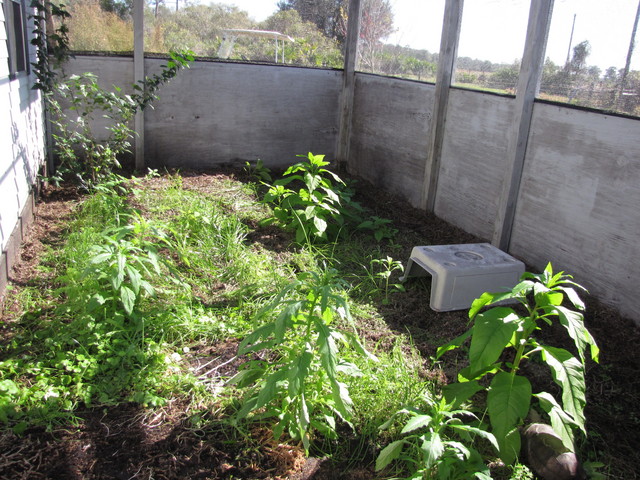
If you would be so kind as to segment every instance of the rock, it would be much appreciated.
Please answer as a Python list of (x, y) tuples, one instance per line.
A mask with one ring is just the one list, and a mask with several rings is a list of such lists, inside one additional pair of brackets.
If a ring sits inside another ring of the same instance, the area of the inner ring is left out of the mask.
[(563, 444), (561, 439), (553, 430), (551, 426), (539, 423), (534, 423), (527, 428), (524, 433), (526, 455), (531, 469), (544, 480), (587, 480), (586, 474), (574, 452), (569, 451)]

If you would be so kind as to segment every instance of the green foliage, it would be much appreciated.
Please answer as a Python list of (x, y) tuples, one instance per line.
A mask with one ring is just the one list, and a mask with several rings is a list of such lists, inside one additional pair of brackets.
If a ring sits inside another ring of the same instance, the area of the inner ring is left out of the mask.
[(55, 293), (57, 300), (55, 305), (48, 304), (32, 313), (27, 312), (16, 326), (15, 335), (5, 349), (0, 364), (0, 420), (20, 433), (28, 424), (41, 423), (49, 425), (72, 414), (80, 405), (113, 404), (122, 401), (134, 401), (146, 405), (161, 405), (165, 400), (165, 392), (173, 381), (184, 388), (192, 382), (185, 376), (177, 377), (168, 371), (173, 362), (167, 353), (165, 340), (172, 327), (164, 310), (161, 315), (155, 315), (143, 299), (159, 291), (156, 285), (163, 285), (163, 291), (180, 298), (181, 284), (166, 280), (171, 277), (157, 254), (155, 245), (161, 237), (161, 231), (139, 218), (129, 225), (132, 215), (118, 190), (125, 187), (120, 181), (111, 187), (101, 186), (98, 192), (85, 202), (78, 218), (73, 224), (64, 249), (56, 257), (56, 268), (64, 273), (56, 280), (62, 286)]
[[(286, 228), (295, 232), (298, 244), (332, 241), (345, 234), (351, 229), (373, 230), (376, 239), (391, 238), (396, 232), (390, 225), (391, 221), (377, 217), (363, 218), (364, 210), (360, 204), (351, 198), (353, 193), (339, 176), (325, 168), (330, 163), (324, 160), (324, 155), (315, 155), (309, 152), (305, 162), (299, 162), (289, 167), (283, 174), (283, 178), (276, 181), (269, 188), (263, 199), (265, 203), (274, 205), (272, 216), (263, 221), (263, 224), (278, 222)], [(288, 186), (292, 184), (301, 187), (296, 191)]]
[[(584, 373), (585, 351), (589, 348), (592, 359), (598, 360), (598, 348), (593, 338), (585, 327), (582, 312), (584, 305), (573, 287), (581, 288), (562, 272), (554, 274), (550, 263), (541, 274), (525, 273), (520, 282), (508, 293), (485, 293), (473, 303), (469, 313), (473, 326), (469, 331), (438, 349), (438, 357), (450, 350), (458, 347), (470, 337), (469, 366), (458, 373), (459, 383), (448, 385), (444, 394), (458, 405), (483, 388), (478, 381), (484, 377), (493, 375), (487, 394), (487, 406), (493, 432), (499, 441), (502, 460), (512, 463), (520, 452), (521, 438), (517, 428), (528, 413), (532, 397), (532, 388), (528, 379), (518, 374), (522, 361), (537, 356), (549, 367), (554, 381), (561, 389), (562, 404), (558, 403), (553, 396), (545, 392), (535, 394), (541, 408), (548, 414), (555, 432), (561, 437), (566, 448), (573, 451), (573, 430), (577, 429), (586, 434), (583, 410), (586, 402)], [(578, 353), (578, 359), (565, 349), (543, 345), (533, 335), (546, 324), (551, 325), (554, 320), (565, 328)], [(483, 311), (484, 307), (504, 301), (518, 301), (525, 312), (521, 315), (513, 308), (500, 305)], [(576, 311), (562, 305), (565, 300), (571, 303)], [(505, 357), (502, 352), (513, 351), (513, 357)]]
[[(287, 228), (296, 232), (296, 241), (300, 244), (337, 237), (345, 223), (340, 202), (340, 198), (333, 183), (345, 184), (337, 175), (324, 168), (329, 162), (324, 161), (324, 155), (314, 155), (310, 152), (307, 156), (308, 163), (300, 162), (293, 165), (284, 172), (284, 178), (276, 181), (269, 189), (264, 198), (265, 202), (274, 204), (274, 214), (264, 223), (278, 221)], [(286, 186), (294, 182), (302, 182), (302, 186), (296, 191)]]
[(369, 296), (381, 295), (383, 297), (382, 304), (389, 304), (389, 295), (394, 292), (404, 292), (406, 288), (400, 283), (392, 283), (391, 277), (394, 272), (403, 272), (404, 268), (403, 264), (389, 256), (383, 258), (371, 258), (368, 266), (363, 266), (367, 274), (362, 279), (362, 283), (356, 288), (366, 291)]
[[(55, 85), (55, 97), (50, 97), (48, 103), (55, 129), (53, 134), (58, 160), (58, 175), (74, 174), (80, 185), (89, 190), (97, 184), (107, 179), (114, 170), (120, 168), (118, 157), (128, 151), (133, 131), (128, 124), (135, 113), (131, 99), (114, 92), (107, 92), (99, 86), (97, 77), (89, 72), (81, 75), (72, 75), (65, 82)], [(96, 135), (95, 127), (96, 117), (103, 117), (109, 119), (109, 124), (106, 128), (107, 138), (101, 138)]]
[(272, 182), (271, 171), (269, 168), (264, 166), (264, 162), (260, 159), (258, 159), (255, 164), (255, 165), (248, 162), (245, 163), (245, 172), (250, 176), (255, 178), (260, 181), (265, 182)]
[(116, 310), (123, 309), (125, 314), (129, 316), (133, 314), (137, 303), (143, 294), (154, 296), (156, 291), (147, 279), (153, 272), (159, 276), (162, 272), (159, 257), (154, 243), (131, 236), (136, 228), (133, 224), (122, 227), (118, 227), (108, 230), (101, 235), (103, 243), (94, 246), (90, 253), (90, 265), (81, 276), (82, 281), (92, 280), (100, 284), (100, 290), (91, 297), (88, 303), (89, 311), (110, 302), (117, 304)]
[[(105, 90), (99, 85), (97, 77), (89, 72), (59, 80), (57, 71), (69, 57), (69, 30), (67, 23), (71, 16), (64, 6), (52, 2), (33, 0), (31, 5), (34, 9), (34, 37), (31, 43), (37, 47), (37, 61), (32, 63), (36, 79), (33, 88), (43, 91), (47, 113), (53, 126), (53, 135), (58, 162), (58, 170), (52, 180), (59, 182), (65, 175), (72, 174), (83, 188), (90, 190), (100, 183), (109, 180), (116, 169), (120, 168), (120, 157), (129, 151), (130, 141), (134, 133), (130, 126), (131, 121), (138, 110), (143, 110), (157, 99), (157, 90), (174, 77), (193, 60), (192, 52), (170, 53), (170, 58), (158, 74), (151, 75), (133, 86), (133, 95), (126, 95), (116, 86), (114, 92)], [(52, 32), (47, 33), (45, 24), (49, 15), (60, 23)], [(106, 118), (106, 126), (99, 128), (98, 118)], [(98, 29), (87, 29), (94, 34)]]
[[(100, 183), (108, 180), (115, 170), (120, 169), (120, 157), (129, 151), (130, 141), (134, 134), (130, 126), (133, 118), (138, 110), (143, 110), (158, 98), (156, 93), (160, 86), (169, 81), (194, 58), (188, 53), (172, 53), (168, 62), (162, 66), (162, 73), (152, 75), (133, 87), (136, 93), (129, 95), (124, 95), (118, 86), (113, 92), (105, 90), (99, 85), (97, 76), (90, 73), (70, 76), (63, 81), (54, 84), (52, 94), (46, 94), (48, 108), (55, 128), (53, 134), (58, 161), (57, 182), (65, 175), (73, 174), (81, 186), (89, 191)], [(99, 117), (106, 119), (106, 125), (101, 129), (98, 122)]]
[(351, 398), (346, 384), (341, 380), (341, 376), (357, 376), (361, 371), (353, 364), (340, 359), (340, 346), (350, 347), (370, 358), (374, 358), (362, 347), (356, 333), (338, 329), (338, 320), (352, 322), (347, 302), (341, 292), (346, 286), (333, 269), (327, 269), (320, 273), (312, 272), (300, 274), (297, 280), (288, 285), (258, 314), (258, 319), (267, 317), (269, 321), (242, 340), (238, 353), (242, 355), (265, 351), (266, 359), (250, 360), (230, 382), (242, 387), (254, 385), (237, 415), (239, 419), (246, 418), (253, 410), (261, 418), (277, 417), (278, 421), (273, 433), (278, 439), (285, 431), (295, 440), (301, 441), (308, 452), (310, 442), (310, 431), (314, 430), (330, 438), (336, 438), (336, 424), (338, 419), (348, 423), (353, 415)]
[(160, 73), (145, 77), (145, 79), (133, 85), (135, 92), (130, 97), (133, 103), (134, 114), (138, 109), (143, 110), (148, 107), (159, 98), (157, 92), (162, 86), (170, 81), (178, 74), (181, 69), (188, 68), (190, 63), (194, 60), (194, 53), (189, 50), (181, 51), (169, 51), (169, 59), (163, 66), (162, 64)]
[(392, 442), (382, 449), (376, 461), (376, 471), (380, 471), (396, 460), (402, 460), (410, 470), (409, 479), (430, 479), (463, 480), (473, 478), (487, 480), (491, 478), (488, 467), (484, 464), (480, 452), (471, 446), (478, 439), (485, 439), (497, 450), (498, 444), (493, 434), (487, 432), (476, 416), (470, 411), (459, 408), (454, 409), (444, 398), (434, 398), (427, 390), (424, 396), (424, 408), (420, 409), (413, 407), (401, 409), (379, 428), (385, 430), (395, 423), (398, 416), (409, 415), (409, 419), (404, 425), (399, 434), (407, 434), (402, 438)]
[[(36, 78), (33, 88), (46, 92), (53, 91), (56, 79), (55, 69), (59, 68), (69, 57), (69, 48), (68, 27), (65, 22), (70, 16), (64, 5), (48, 1), (32, 0), (30, 6), (34, 11), (32, 17), (34, 24), (33, 37), (30, 43), (36, 47), (36, 62), (32, 64)], [(54, 28), (52, 32), (47, 32), (46, 21), (48, 16), (59, 20), (59, 25)]]

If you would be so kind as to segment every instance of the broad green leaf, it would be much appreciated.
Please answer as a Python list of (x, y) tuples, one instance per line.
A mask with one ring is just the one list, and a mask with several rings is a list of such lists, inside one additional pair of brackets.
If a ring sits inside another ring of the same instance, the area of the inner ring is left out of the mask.
[(436, 360), (440, 358), (444, 354), (449, 351), (459, 347), (465, 342), (465, 340), (469, 338), (474, 331), (471, 329), (461, 335), (446, 344), (441, 346), (437, 349), (436, 356)]
[(336, 192), (332, 189), (324, 187), (322, 189), (326, 194), (328, 199), (335, 203), (339, 203), (340, 201), (339, 197)]
[(376, 460), (375, 470), (379, 471), (383, 469), (399, 457), (405, 442), (404, 440), (398, 440), (391, 443), (382, 449)]
[(481, 314), (477, 315), (475, 320), (469, 353), (470, 367), (470, 371), (477, 371), (485, 368), (495, 363), (509, 343), (513, 335), (519, 328), (521, 321), (520, 317), (510, 308), (502, 307), (495, 307)]
[(117, 269), (118, 275), (124, 277), (125, 273), (125, 266), (127, 262), (127, 258), (126, 257), (123, 253), (119, 252), (117, 254)]
[(0, 380), (0, 392), (4, 395), (9, 395), (14, 396), (19, 394), (20, 390), (16, 383), (11, 380)]
[(573, 418), (563, 410), (552, 395), (546, 392), (542, 392), (534, 395), (539, 399), (540, 406), (549, 416), (552, 427), (555, 432), (562, 440), (562, 442), (567, 451), (574, 452), (574, 437), (572, 427), (577, 427), (577, 425)]
[(562, 387), (562, 399), (564, 411), (570, 414), (575, 421), (577, 426), (586, 434), (585, 427), (584, 407), (586, 404), (586, 396), (585, 398), (586, 387), (584, 377), (584, 366), (569, 352), (563, 349), (545, 346), (542, 346), (542, 359), (550, 366), (554, 380), (558, 385)]
[(308, 374), (310, 365), (313, 358), (313, 354), (310, 350), (310, 347), (307, 343), (307, 348), (298, 358), (294, 360), (288, 374), (289, 385), (288, 386), (289, 397), (293, 398), (297, 395), (304, 391), (304, 386), (305, 380)]
[(313, 220), (315, 228), (319, 234), (323, 234), (326, 231), (327, 227), (327, 222), (319, 216), (315, 216)]
[(269, 376), (259, 393), (256, 402), (255, 409), (258, 409), (270, 403), (276, 396), (278, 388), (278, 383), (282, 381), (286, 376), (288, 372), (287, 369), (281, 368), (283, 369), (278, 370)]
[(132, 314), (135, 304), (136, 299), (136, 295), (131, 289), (126, 286), (121, 286), (120, 291), (120, 298), (124, 309), (127, 314), (130, 315)]
[(342, 361), (336, 367), (337, 371), (351, 377), (362, 377), (363, 375), (362, 371), (354, 364), (350, 362)]
[(247, 336), (240, 344), (238, 348), (238, 354), (241, 355), (257, 350), (256, 349), (254, 344), (259, 340), (262, 339), (267, 339), (274, 332), (275, 324), (274, 322), (259, 327)]
[(155, 290), (153, 286), (148, 282), (144, 280), (140, 281), (140, 285), (145, 292), (152, 297), (155, 296)]
[(453, 429), (467, 432), (480, 437), (484, 439), (489, 441), (496, 451), (500, 450), (498, 442), (495, 436), (491, 433), (484, 430), (480, 428), (469, 425), (461, 424), (450, 424), (449, 427)]
[(332, 392), (332, 398), (334, 402), (336, 412), (339, 413), (343, 420), (349, 421), (352, 415), (352, 407), (353, 403), (349, 394), (347, 386), (341, 382), (335, 381), (331, 382)]
[(588, 344), (590, 347), (590, 353), (593, 360), (599, 362), (599, 349), (594, 339), (584, 325), (584, 318), (582, 314), (561, 306), (555, 306), (549, 310), (557, 314), (560, 322), (565, 328), (572, 339), (573, 339), (583, 364), (585, 360), (584, 353)]
[(265, 371), (264, 367), (260, 365), (256, 367), (251, 368), (247, 368), (236, 373), (233, 377), (229, 379), (226, 383), (232, 385), (236, 385), (240, 388), (243, 388), (253, 384), (263, 375)]
[(282, 310), (276, 319), (274, 327), (274, 336), (276, 342), (281, 343), (284, 339), (286, 329), (291, 327), (292, 321), (298, 314), (305, 304), (302, 300), (297, 302), (293, 302), (286, 304), (285, 308)]
[(586, 309), (584, 303), (577, 293), (574, 288), (568, 287), (556, 287), (565, 293), (567, 297), (574, 306), (580, 310)]
[[(460, 452), (455, 456), (461, 460), (469, 460), (471, 453), (469, 449), (465, 445), (460, 442), (454, 441), (446, 441), (444, 445), (450, 449), (458, 450), (456, 451)], [(439, 465), (439, 473), (441, 467)]]
[(112, 253), (108, 252), (107, 253), (103, 253), (93, 256), (90, 261), (91, 264), (97, 264), (102, 263), (110, 259), (111, 258), (111, 254)]
[(132, 288), (135, 294), (138, 295), (140, 291), (141, 283), (142, 278), (140, 272), (131, 266), (126, 264), (125, 268), (131, 284)]
[(161, 271), (159, 258), (157, 252), (152, 248), (147, 248), (147, 258), (154, 268), (154, 269), (157, 274), (161, 274)]
[(410, 418), (401, 431), (403, 434), (417, 430), (426, 426), (432, 421), (432, 417), (428, 415), (417, 415)]
[(315, 175), (307, 172), (304, 176), (304, 180), (307, 187), (309, 191), (313, 191), (317, 189), (321, 182), (321, 176), (319, 175)]
[(119, 290), (124, 280), (124, 271), (115, 270), (111, 269), (109, 279), (111, 283), (114, 290)]
[(473, 319), (484, 307), (493, 303), (493, 299), (496, 294), (495, 293), (485, 292), (479, 297), (473, 301), (468, 314), (469, 318)]
[(421, 450), (423, 451), (425, 466), (429, 469), (435, 465), (440, 457), (444, 454), (445, 446), (439, 434), (435, 432), (424, 436), (424, 440), (421, 446)]
[(469, 317), (472, 321), (478, 313), (485, 307), (507, 300), (520, 299), (524, 296), (526, 291), (533, 286), (526, 282), (522, 282), (514, 286), (511, 291), (494, 293), (488, 292), (483, 293), (481, 296), (473, 301), (468, 314)]
[[(492, 432), (499, 441), (501, 457), (506, 463), (511, 463), (519, 452), (520, 440), (518, 432), (512, 433), (528, 413), (531, 397), (531, 385), (528, 378), (504, 372), (499, 372), (492, 380), (487, 397), (487, 406), (492, 427)], [(519, 450), (514, 450), (516, 446)]]
[(451, 404), (454, 409), (458, 408), (461, 404), (469, 400), (476, 393), (484, 388), (476, 381), (469, 381), (467, 382), (462, 382), (452, 383), (444, 386), (442, 390), (445, 399), (448, 404)]
[(496, 436), (496, 437), (500, 446), (500, 457), (506, 464), (513, 464), (518, 457), (521, 449), (521, 436), (518, 428), (514, 428), (501, 437)]
[(336, 345), (330, 328), (321, 321), (317, 320), (313, 323), (315, 323), (318, 334), (317, 342), (319, 347), (319, 352), (321, 363), (330, 381), (337, 381), (336, 376), (336, 367), (337, 363), (338, 349)]
[(502, 363), (499, 362), (494, 364), (477, 371), (472, 371), (470, 367), (466, 367), (458, 372), (458, 381), (462, 383), (480, 379), (486, 375), (498, 372), (502, 368)]

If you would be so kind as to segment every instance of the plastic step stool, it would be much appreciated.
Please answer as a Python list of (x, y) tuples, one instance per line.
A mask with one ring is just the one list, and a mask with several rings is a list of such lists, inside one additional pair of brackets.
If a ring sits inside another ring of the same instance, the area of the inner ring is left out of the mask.
[(403, 282), (410, 277), (432, 275), (430, 303), (430, 307), (436, 311), (447, 311), (468, 309), (474, 300), (485, 292), (507, 292), (518, 283), (525, 269), (524, 263), (516, 259), (488, 243), (443, 245), (431, 246), (417, 246), (413, 248), (403, 276), (399, 280)]

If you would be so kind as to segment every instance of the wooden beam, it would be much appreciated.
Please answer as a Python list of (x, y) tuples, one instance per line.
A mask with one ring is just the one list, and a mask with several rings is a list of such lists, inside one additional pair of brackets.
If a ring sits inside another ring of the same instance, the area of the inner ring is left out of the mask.
[(543, 69), (546, 46), (553, 8), (553, 0), (531, 0), (528, 25), (525, 45), (516, 92), (516, 100), (515, 113), (509, 136), (507, 151), (508, 164), (505, 171), (503, 186), (499, 202), (492, 241), (493, 245), (508, 252), (510, 243), (526, 153), (535, 98), (538, 92)]
[(361, 0), (350, 0), (349, 5), (347, 28), (347, 34), (345, 44), (345, 51), (343, 77), (343, 84), (340, 99), (340, 114), (336, 153), (338, 167), (348, 169), (349, 161), (350, 140), (352, 123), (355, 86), (355, 73), (362, 6)]
[(436, 81), (435, 97), (429, 131), (428, 154), (425, 169), (421, 200), (421, 208), (434, 212), (446, 118), (448, 101), (451, 84), (453, 83), (463, 8), (463, 0), (446, 0)]
[[(134, 0), (133, 10), (134, 24), (134, 82), (137, 84), (145, 79), (144, 58), (144, 0)], [(141, 170), (145, 167), (144, 150), (144, 112), (139, 109), (135, 116), (134, 123), (135, 138), (134, 143), (135, 166), (136, 170)]]

